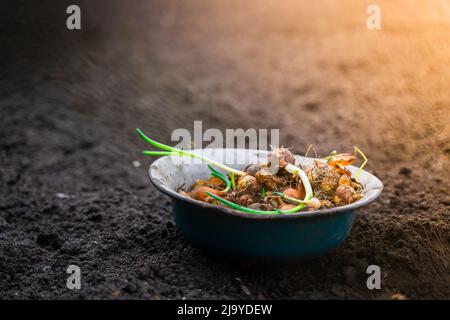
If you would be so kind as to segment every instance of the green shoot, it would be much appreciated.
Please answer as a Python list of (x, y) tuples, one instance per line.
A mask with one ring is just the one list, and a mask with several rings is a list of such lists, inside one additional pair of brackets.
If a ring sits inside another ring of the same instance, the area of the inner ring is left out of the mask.
[(327, 161), (329, 160), (337, 154), (337, 152), (338, 151), (334, 150), (330, 152), (328, 156), (324, 157), (323, 159)]
[(299, 205), (291, 209), (282, 211), (283, 210), (274, 210), (268, 211), (251, 209), (246, 207), (241, 206), (233, 202), (229, 201), (209, 192), (206, 192), (209, 196), (233, 209), (244, 212), (248, 213), (259, 214), (285, 214), (294, 213), (300, 210), (304, 207), (304, 204)]
[(282, 199), (294, 204), (308, 204), (308, 200), (302, 200), (294, 198), (287, 196), (281, 192), (273, 192), (273, 194), (282, 198)]
[(354, 146), (354, 150), (355, 154), (358, 153), (363, 157), (364, 161), (360, 167), (355, 175), (355, 179), (358, 183), (359, 181), (359, 176), (361, 173), (363, 168), (368, 161), (367, 157), (365, 155), (358, 147)]
[(226, 187), (222, 192), (226, 193), (230, 190), (231, 186), (231, 183), (229, 179), (224, 175), (218, 171), (214, 169), (211, 165), (208, 165), (208, 166), (212, 173), (211, 174), (211, 175), (216, 177), (220, 179), (225, 183)]
[(233, 192), (234, 191), (236, 191), (236, 187), (235, 176), (233, 172), (231, 172), (230, 175), (231, 183)]
[(211, 172), (221, 176), (224, 178), (228, 180), (228, 178), (223, 174), (217, 170), (212, 166), (208, 164), (208, 168), (209, 168)]
[(141, 153), (145, 155), (156, 156), (173, 156), (177, 155), (176, 153), (167, 151), (151, 151), (145, 150)]
[(245, 172), (229, 167), (221, 163), (207, 158), (198, 154), (180, 149), (176, 148), (163, 144), (151, 139), (144, 134), (140, 129), (136, 128), (136, 131), (141, 138), (153, 146), (160, 149), (165, 150), (166, 153), (159, 151), (144, 151), (144, 155), (159, 156), (164, 155), (175, 156), (196, 158), (228, 172), (241, 176), (246, 174)]
[(261, 197), (264, 198), (266, 197), (266, 189), (264, 185), (262, 187)]
[(231, 183), (227, 178), (222, 175), (218, 175), (218, 174), (213, 172), (212, 174), (211, 172), (211, 175), (218, 178), (223, 181), (226, 184), (226, 188), (221, 192), (227, 193), (229, 191), (231, 187)]
[(153, 140), (148, 137), (138, 128), (136, 128), (136, 131), (138, 134), (142, 139), (155, 147), (156, 147), (163, 150), (172, 151), (183, 151), (180, 149), (174, 148), (164, 144), (158, 142)]

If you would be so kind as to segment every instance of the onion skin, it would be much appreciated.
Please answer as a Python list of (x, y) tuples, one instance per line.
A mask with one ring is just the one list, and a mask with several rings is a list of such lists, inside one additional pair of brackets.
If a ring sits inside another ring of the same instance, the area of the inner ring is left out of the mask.
[(240, 197), (239, 198), (239, 204), (243, 206), (247, 206), (247, 207), (254, 203), (255, 203), (255, 201), (251, 194), (245, 194)]
[(328, 160), (328, 164), (331, 166), (347, 166), (351, 164), (355, 161), (357, 160), (357, 159), (356, 155), (352, 154), (345, 153), (341, 153), (334, 156), (330, 159)]
[(300, 196), (299, 195), (299, 199), (304, 199), (306, 195), (306, 193), (305, 189), (303, 185), (304, 184), (299, 181), (298, 184), (297, 188), (297, 192), (299, 192)]
[(208, 181), (201, 179), (197, 179), (193, 185), (191, 186), (191, 190), (193, 190), (201, 187), (208, 186)]
[(305, 172), (307, 175), (310, 182), (310, 183), (314, 183), (317, 179), (318, 180), (321, 174), (324, 170), (328, 169), (328, 166), (325, 164), (316, 160), (314, 160), (312, 164), (306, 168)]
[(327, 175), (322, 178), (322, 181), (320, 186), (322, 190), (331, 195), (333, 194), (338, 186), (339, 178), (340, 180), (339, 174), (332, 170), (327, 171)]
[(240, 177), (237, 182), (237, 192), (240, 193), (253, 193), (259, 191), (260, 187), (258, 184), (257, 179), (253, 176), (249, 175), (245, 175)]
[(289, 163), (293, 165), (295, 164), (295, 158), (294, 156), (289, 149), (282, 147), (281, 148), (277, 148), (270, 153), (269, 158), (271, 161), (273, 156), (278, 162), (279, 168), (283, 168)]
[(324, 199), (325, 200), (320, 200), (321, 204), (322, 207), (326, 208), (330, 208), (334, 207), (334, 205), (331, 201)]
[(283, 204), (278, 208), (283, 211), (288, 210), (289, 210), (295, 207), (295, 205), (291, 204), (283, 203), (285, 204)]
[(207, 202), (212, 198), (205, 192), (209, 192), (218, 196), (222, 196), (225, 195), (224, 192), (208, 187), (204, 186), (206, 187), (199, 187), (195, 189), (190, 192), (190, 196), (195, 199), (200, 201)]
[(336, 167), (329, 166), (331, 169), (335, 171), (341, 175), (345, 175), (349, 177), (351, 177), (351, 173), (348, 169), (338, 166), (334, 166)]
[(277, 188), (278, 187), (282, 184), (281, 178), (275, 175), (267, 168), (263, 168), (257, 172), (255, 176), (258, 184), (260, 185), (264, 185), (266, 188), (266, 190), (272, 190)]
[(207, 181), (208, 185), (208, 186), (213, 187), (220, 189), (224, 187), (225, 187), (225, 185), (223, 181), (219, 178), (214, 176)]
[(357, 195), (355, 191), (352, 187), (345, 185), (340, 185), (336, 190), (334, 197), (334, 201), (336, 205), (344, 205), (349, 204), (357, 200)]
[(180, 189), (178, 192), (180, 194), (186, 197), (191, 198), (190, 194), (186, 192), (185, 191)]
[(247, 174), (254, 176), (255, 176), (255, 175), (262, 167), (262, 165), (258, 164), (252, 164), (245, 170)]
[(299, 199), (303, 199), (302, 195), (298, 190), (291, 188), (286, 188), (283, 192), (284, 195), (288, 197)]
[(343, 185), (350, 186), (352, 182), (350, 177), (346, 175), (342, 175), (339, 179), (339, 186)]

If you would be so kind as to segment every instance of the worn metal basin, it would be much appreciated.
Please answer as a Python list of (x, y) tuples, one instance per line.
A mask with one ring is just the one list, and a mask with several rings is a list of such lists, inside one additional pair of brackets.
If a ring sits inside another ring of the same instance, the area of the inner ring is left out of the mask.
[[(149, 169), (150, 178), (155, 187), (171, 198), (174, 220), (181, 233), (196, 246), (217, 255), (244, 260), (257, 260), (274, 261), (295, 260), (325, 254), (343, 243), (351, 229), (355, 212), (376, 199), (382, 191), (384, 185), (378, 178), (366, 171), (362, 171), (360, 175), (360, 181), (364, 187), (362, 199), (349, 205), (327, 209), (287, 214), (256, 215), (233, 210), (187, 198), (176, 192), (183, 185), (189, 187), (198, 178), (207, 179), (211, 173), (205, 163), (192, 163), (192, 158), (162, 157), (152, 163)], [(244, 168), (246, 164), (258, 161), (264, 162), (267, 156), (267, 151), (240, 149), (204, 149), (194, 151), (238, 169)], [(296, 156), (299, 163), (308, 164), (315, 159), (300, 156)], [(227, 159), (240, 156), (241, 163), (227, 162)], [(354, 174), (358, 168), (349, 165), (348, 169)]]

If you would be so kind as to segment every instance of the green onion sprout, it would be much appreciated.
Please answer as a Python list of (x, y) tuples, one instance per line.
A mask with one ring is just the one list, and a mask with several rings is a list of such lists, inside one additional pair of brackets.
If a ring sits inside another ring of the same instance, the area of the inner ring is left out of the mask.
[(164, 150), (166, 151), (143, 151), (143, 155), (158, 156), (162, 155), (167, 156), (172, 156), (189, 157), (199, 159), (228, 172), (241, 176), (246, 174), (245, 172), (229, 167), (221, 163), (207, 158), (198, 154), (180, 149), (176, 148), (163, 144), (151, 139), (144, 134), (140, 129), (136, 128), (136, 131), (141, 138), (153, 146), (160, 149)]
[(211, 165), (208, 165), (208, 166), (211, 171), (211, 175), (216, 177), (220, 179), (225, 183), (226, 187), (222, 192), (226, 193), (230, 190), (231, 186), (231, 183), (229, 179), (224, 175), (218, 171), (214, 169)]
[(365, 155), (358, 147), (354, 146), (354, 150), (355, 154), (358, 153), (363, 157), (364, 161), (360, 167), (355, 175), (355, 179), (359, 184), (359, 176), (361, 173), (363, 168), (368, 161), (367, 157)]
[(230, 172), (230, 176), (232, 188), (233, 191), (236, 191), (236, 187), (235, 176), (233, 172)]
[(259, 210), (249, 208), (241, 206), (235, 203), (228, 200), (222, 198), (212, 193), (208, 192), (205, 193), (209, 195), (209, 196), (233, 209), (244, 212), (248, 213), (259, 214), (285, 214), (294, 213), (300, 210), (304, 207), (304, 204), (301, 204), (291, 209), (282, 211), (283, 210), (273, 210), (269, 211)]
[(327, 161), (333, 157), (338, 153), (336, 152), (338, 151), (334, 150), (330, 152), (328, 156), (324, 157), (323, 159)]

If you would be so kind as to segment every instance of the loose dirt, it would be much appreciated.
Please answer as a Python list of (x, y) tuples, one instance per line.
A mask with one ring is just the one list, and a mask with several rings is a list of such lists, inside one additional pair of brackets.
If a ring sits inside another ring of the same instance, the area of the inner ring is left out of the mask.
[[(87, 299), (258, 298), (339, 298), (450, 298), (449, 140), (450, 58), (448, 7), (437, 10), (435, 1), (379, 1), (382, 9), (382, 31), (370, 31), (365, 27), (367, 3), (359, 1), (216, 1), (180, 2), (106, 1), (82, 2), (82, 31), (67, 31), (65, 24), (67, 3), (59, 2), (2, 6), (0, 64), (0, 298), (83, 298)], [(348, 153), (357, 144), (369, 157), (367, 168), (386, 184), (381, 198), (358, 213), (352, 232), (344, 245), (329, 255), (288, 267), (256, 268), (214, 258), (192, 247), (177, 230), (172, 221), (169, 200), (148, 184), (147, 169), (152, 159), (138, 154), (145, 146), (132, 132), (138, 126), (160, 141), (169, 143), (172, 130), (180, 128), (192, 129), (194, 120), (203, 120), (203, 128), (281, 128), (281, 142), (302, 154), (311, 142), (321, 156), (333, 149)], [(82, 290), (66, 289), (67, 265), (78, 264), (82, 273)], [(373, 264), (382, 267), (382, 290), (368, 290), (366, 268)]]

